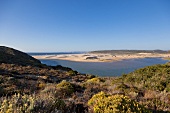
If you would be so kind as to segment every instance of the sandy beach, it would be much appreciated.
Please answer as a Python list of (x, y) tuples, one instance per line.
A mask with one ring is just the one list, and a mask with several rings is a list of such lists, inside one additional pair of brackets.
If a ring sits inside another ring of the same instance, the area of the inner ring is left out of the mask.
[(88, 53), (84, 54), (73, 54), (57, 55), (43, 55), (33, 56), (34, 58), (39, 59), (51, 59), (66, 60), (72, 61), (83, 62), (109, 62), (120, 61), (125, 59), (129, 59), (144, 58), (159, 58), (157, 57), (164, 58), (170, 58), (170, 54), (162, 54), (154, 53), (156, 54), (150, 53), (145, 53), (129, 54), (114, 55), (108, 54), (97, 54)]

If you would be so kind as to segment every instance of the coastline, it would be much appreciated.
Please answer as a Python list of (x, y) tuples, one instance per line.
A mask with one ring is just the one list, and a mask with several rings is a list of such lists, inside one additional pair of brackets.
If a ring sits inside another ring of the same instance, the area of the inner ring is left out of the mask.
[(116, 54), (118, 55), (105, 54), (95, 53), (97, 54), (89, 53), (86, 53), (82, 54), (68, 54), (52, 55), (42, 55), (32, 56), (37, 59), (41, 59), (56, 60), (54, 59), (59, 60), (66, 60), (80, 62), (110, 62), (121, 61), (127, 59), (131, 59), (148, 58), (159, 58), (168, 59), (170, 58), (170, 54), (165, 54), (153, 53), (155, 54), (151, 53), (144, 53), (128, 54)]

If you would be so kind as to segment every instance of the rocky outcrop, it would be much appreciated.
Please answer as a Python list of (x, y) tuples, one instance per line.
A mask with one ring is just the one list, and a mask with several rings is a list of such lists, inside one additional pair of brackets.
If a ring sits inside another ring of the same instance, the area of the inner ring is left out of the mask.
[(37, 65), (35, 66), (41, 65), (41, 62), (38, 60), (32, 57), (27, 54), (20, 51), (16, 50), (15, 49), (3, 46), (0, 46), (0, 63), (16, 64), (21, 65), (30, 65), (34, 66)]

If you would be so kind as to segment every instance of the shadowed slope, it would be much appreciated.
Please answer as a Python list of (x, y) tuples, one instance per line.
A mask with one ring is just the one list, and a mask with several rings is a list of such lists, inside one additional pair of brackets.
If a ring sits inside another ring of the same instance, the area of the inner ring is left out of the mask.
[(2, 46), (0, 46), (0, 63), (16, 64), (21, 65), (40, 65), (41, 63), (40, 61), (32, 57), (27, 54), (22, 52), (8, 47)]

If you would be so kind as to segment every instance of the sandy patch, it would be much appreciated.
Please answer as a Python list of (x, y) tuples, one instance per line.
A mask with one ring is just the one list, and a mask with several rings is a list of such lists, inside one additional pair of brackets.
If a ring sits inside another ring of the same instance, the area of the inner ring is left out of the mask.
[(86, 54), (76, 54), (60, 55), (47, 55), (37, 56), (33, 56), (34, 58), (39, 59), (52, 59), (67, 60), (73, 61), (84, 62), (107, 62), (120, 61), (126, 59), (147, 58), (145, 57), (150, 58), (155, 58), (157, 57), (166, 58), (170, 56), (170, 54), (158, 54), (146, 53), (130, 54), (117, 55), (105, 54), (92, 54), (88, 53)]

